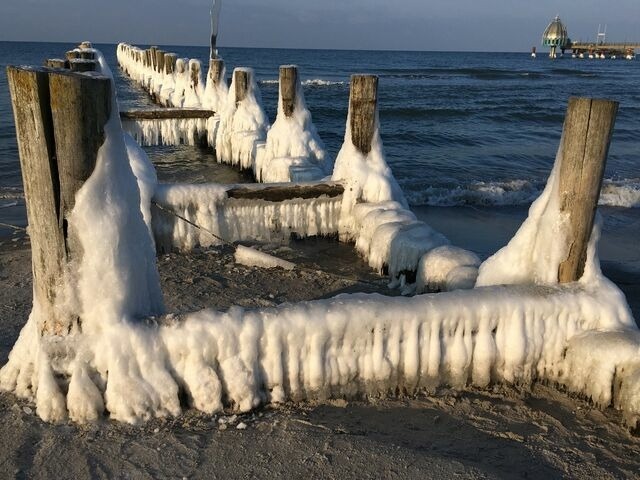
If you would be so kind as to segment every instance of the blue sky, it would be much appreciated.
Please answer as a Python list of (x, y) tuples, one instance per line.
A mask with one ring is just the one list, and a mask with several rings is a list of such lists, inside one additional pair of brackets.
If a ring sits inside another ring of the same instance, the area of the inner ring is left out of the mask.
[[(533, 45), (539, 45), (541, 33), (552, 18), (558, 13), (567, 26), (572, 39), (595, 39), (599, 23), (608, 24), (608, 39), (640, 42), (640, 0), (578, 0), (560, 2), (547, 0), (391, 0), (223, 0), (219, 45), (224, 46), (255, 47), (435, 50), (488, 51), (526, 51)], [(87, 38), (97, 43), (127, 41), (131, 43), (150, 43), (168, 45), (206, 45), (208, 41), (210, 0), (0, 0), (0, 40), (78, 41)]]

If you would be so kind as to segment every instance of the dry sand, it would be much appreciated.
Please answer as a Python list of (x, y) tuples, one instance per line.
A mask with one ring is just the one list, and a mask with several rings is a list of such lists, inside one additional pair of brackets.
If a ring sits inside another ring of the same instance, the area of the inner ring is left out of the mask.
[[(436, 395), (354, 402), (337, 401), (324, 405), (288, 405), (264, 408), (250, 414), (208, 416), (189, 409), (177, 418), (158, 419), (139, 426), (125, 425), (106, 419), (94, 425), (46, 425), (34, 414), (34, 406), (7, 393), (0, 394), (0, 477), (7, 478), (467, 478), (634, 478), (640, 470), (640, 439), (621, 426), (620, 414), (610, 409), (602, 412), (580, 398), (572, 397), (548, 386), (536, 385), (532, 389), (496, 386), (488, 391), (471, 390), (459, 393), (442, 388)], [(304, 265), (308, 271), (268, 271), (234, 265), (230, 249), (198, 251), (187, 255), (170, 254), (158, 259), (167, 305), (173, 311), (186, 311), (211, 306), (222, 308), (235, 304), (251, 307), (324, 297), (347, 291), (379, 291), (389, 294), (384, 282), (355, 257), (350, 247), (323, 240), (313, 240), (271, 249), (278, 255)], [(0, 360), (3, 364), (31, 308), (30, 251), (23, 241), (15, 241), (0, 250)], [(367, 283), (348, 279), (357, 276)]]

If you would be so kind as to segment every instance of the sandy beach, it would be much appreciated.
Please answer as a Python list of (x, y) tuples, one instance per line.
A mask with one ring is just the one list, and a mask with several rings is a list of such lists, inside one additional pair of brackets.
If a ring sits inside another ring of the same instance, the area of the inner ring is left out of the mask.
[[(495, 385), (487, 390), (453, 391), (445, 388), (431, 394), (404, 397), (330, 401), (326, 404), (289, 404), (265, 407), (249, 414), (208, 416), (187, 407), (177, 418), (156, 419), (140, 426), (129, 426), (105, 418), (96, 424), (45, 424), (35, 414), (35, 406), (6, 393), (0, 394), (0, 464), (1, 478), (298, 478), (479, 478), (632, 478), (640, 467), (640, 438), (622, 426), (620, 415), (612, 409), (600, 410), (585, 400), (562, 392), (553, 386), (536, 384), (532, 388)], [(395, 294), (355, 254), (350, 246), (324, 239), (312, 239), (283, 246), (265, 246), (265, 250), (305, 267), (301, 271), (267, 270), (234, 265), (231, 248), (200, 250), (184, 255), (174, 253), (157, 258), (168, 311), (183, 312), (204, 308), (224, 309), (234, 304), (249, 308), (332, 296), (338, 293), (359, 291)], [(0, 335), (0, 360), (3, 364), (31, 308), (31, 276), (29, 243), (22, 239), (4, 245), (0, 254), (0, 303), (3, 325)], [(461, 209), (454, 216), (441, 209), (418, 212), (460, 243), (452, 228), (457, 221), (473, 230), (473, 222), (488, 225), (487, 218), (496, 218), (493, 228), (509, 236), (523, 212), (506, 212), (501, 216)], [(638, 274), (611, 260), (604, 264), (605, 270), (627, 294), (638, 318)]]

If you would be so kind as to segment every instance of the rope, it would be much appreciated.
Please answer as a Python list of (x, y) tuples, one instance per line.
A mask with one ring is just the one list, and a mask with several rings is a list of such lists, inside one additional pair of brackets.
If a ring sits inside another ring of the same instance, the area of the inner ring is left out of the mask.
[[(232, 242), (228, 241), (204, 227), (197, 224), (174, 211), (151, 200), (151, 204), (163, 211), (178, 218), (192, 226), (207, 233), (224, 244), (236, 250), (238, 249)], [(323, 273), (345, 280), (372, 286), (379, 288), (380, 284), (361, 279), (355, 279), (335, 273), (328, 273), (323, 271)], [(307, 271), (305, 272), (316, 274), (319, 269), (313, 269), (296, 264), (296, 269), (302, 271)]]

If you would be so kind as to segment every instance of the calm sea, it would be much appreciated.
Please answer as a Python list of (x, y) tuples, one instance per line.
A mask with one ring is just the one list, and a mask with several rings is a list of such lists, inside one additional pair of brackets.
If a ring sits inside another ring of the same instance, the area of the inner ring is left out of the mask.
[[(379, 99), (382, 135), (388, 161), (413, 206), (471, 206), (503, 208), (530, 203), (540, 191), (552, 166), (559, 141), (567, 99), (572, 95), (603, 97), (620, 101), (620, 107), (608, 161), (603, 201), (620, 209), (640, 208), (640, 60), (580, 60), (567, 57), (552, 61), (542, 54), (535, 60), (525, 53), (474, 53), (298, 50), (221, 48), (220, 52), (229, 70), (237, 66), (249, 66), (255, 68), (268, 117), (273, 121), (276, 113), (278, 65), (297, 64), (300, 69), (307, 101), (317, 128), (331, 155), (336, 154), (342, 142), (347, 110), (349, 76), (353, 73), (372, 73), (380, 76)], [(6, 64), (40, 65), (45, 58), (58, 57), (76, 45), (55, 43), (0, 43), (0, 222), (25, 225), (18, 155), (5, 70)], [(149, 150), (163, 180), (205, 181), (209, 180), (234, 181), (232, 176), (211, 165), (209, 156), (193, 147), (171, 149), (171, 155), (156, 149)], [(123, 108), (150, 105), (148, 97), (121, 75), (115, 61), (115, 45), (95, 45), (105, 54), (115, 73), (120, 103)], [(204, 61), (208, 56), (208, 49), (200, 47), (175, 47), (161, 46), (164, 50)], [(0, 235), (9, 233), (0, 227)]]

